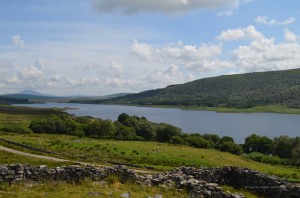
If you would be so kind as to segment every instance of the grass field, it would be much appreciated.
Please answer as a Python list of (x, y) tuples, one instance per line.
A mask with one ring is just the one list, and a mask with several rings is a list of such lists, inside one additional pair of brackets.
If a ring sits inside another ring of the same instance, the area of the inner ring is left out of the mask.
[(209, 167), (230, 166), (235, 166), (246, 167), (274, 175), (292, 180), (300, 181), (300, 169), (295, 167), (279, 166), (271, 165), (257, 162), (232, 154), (211, 149), (199, 149), (186, 146), (178, 146), (161, 143), (151, 142), (115, 141), (116, 140), (99, 140), (88, 138), (80, 138), (72, 136), (60, 135), (36, 134), (23, 135), (19, 134), (11, 134), (1, 133), (0, 137), (9, 140), (14, 141), (35, 147), (63, 154), (57, 157), (66, 157), (74, 160), (95, 163), (102, 163), (106, 161), (110, 161), (122, 163), (137, 164), (137, 165), (154, 167), (161, 170), (171, 169), (180, 166), (194, 166), (198, 167), (205, 166)]
[[(72, 197), (76, 198), (97, 196), (104, 197), (119, 197), (123, 194), (130, 192), (131, 196), (137, 198), (153, 197), (156, 195), (161, 195), (167, 198), (187, 198), (188, 194), (185, 190), (167, 189), (169, 190), (159, 187), (143, 187), (133, 183), (129, 183), (121, 184), (115, 177), (105, 179), (105, 182), (97, 182), (86, 180), (79, 184), (72, 184), (63, 182), (33, 183), (35, 182), (17, 183), (13, 183), (12, 185), (4, 184), (0, 184), (0, 198), (14, 198), (45, 197), (54, 198), (58, 197), (67, 198)], [(67, 163), (56, 162), (17, 155), (1, 151), (0, 152), (0, 164), (27, 163), (33, 165), (46, 165), (49, 167), (56, 167), (71, 164)], [(248, 198), (257, 198), (258, 196), (244, 189), (236, 189), (229, 186), (223, 186), (223, 189), (232, 193), (242, 193)]]
[(0, 128), (2, 127), (9, 126), (13, 126), (28, 127), (28, 126), (32, 120), (40, 118), (44, 118), (49, 116), (52, 114), (56, 114), (61, 113), (61, 111), (57, 109), (42, 109), (38, 108), (18, 107), (4, 105), (0, 105)]
[(23, 164), (40, 165), (46, 165), (49, 167), (55, 167), (60, 166), (73, 164), (74, 163), (68, 162), (57, 162), (49, 160), (45, 160), (36, 158), (22, 156), (20, 155), (14, 154), (4, 151), (0, 151), (0, 164), (14, 164), (19, 163)]
[(0, 185), (0, 198), (42, 198), (46, 197), (51, 198), (71, 198), (97, 197), (114, 198), (119, 198), (123, 195), (130, 193), (131, 197), (138, 198), (153, 197), (157, 195), (161, 195), (167, 198), (187, 198), (188, 194), (185, 190), (165, 189), (158, 187), (143, 187), (136, 184), (128, 183), (122, 184), (119, 182), (108, 178), (107, 182), (95, 182), (88, 180), (83, 181), (81, 184), (72, 184), (63, 182), (41, 183), (19, 183), (11, 185), (4, 184)]

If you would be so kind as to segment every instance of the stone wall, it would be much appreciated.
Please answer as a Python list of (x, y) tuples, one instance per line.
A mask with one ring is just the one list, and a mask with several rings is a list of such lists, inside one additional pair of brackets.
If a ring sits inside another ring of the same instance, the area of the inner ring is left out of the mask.
[(78, 183), (82, 180), (86, 178), (96, 181), (101, 181), (110, 175), (114, 175), (118, 176), (121, 182), (132, 181), (144, 186), (161, 186), (167, 188), (175, 187), (188, 189), (190, 198), (211, 197), (241, 198), (245, 196), (222, 191), (224, 190), (218, 185), (226, 185), (233, 186), (237, 188), (246, 188), (265, 197), (280, 198), (284, 197), (291, 198), (300, 198), (300, 187), (293, 185), (286, 181), (276, 177), (249, 169), (236, 167), (208, 168), (202, 168), (182, 167), (172, 171), (150, 175), (139, 175), (123, 166), (102, 167), (98, 168), (90, 166), (83, 167), (79, 165), (66, 166), (53, 168), (47, 168), (47, 166), (34, 166), (18, 164), (0, 166), (0, 182), (9, 182), (9, 183), (21, 181), (36, 181), (40, 182), (57, 180), (69, 182), (74, 182)]

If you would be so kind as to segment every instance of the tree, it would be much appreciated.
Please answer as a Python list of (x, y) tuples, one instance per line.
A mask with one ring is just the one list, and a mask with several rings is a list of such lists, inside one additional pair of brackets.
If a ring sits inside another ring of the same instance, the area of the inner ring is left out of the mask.
[(203, 134), (202, 137), (208, 141), (212, 141), (214, 144), (218, 144), (221, 139), (217, 134)]
[(188, 138), (187, 141), (189, 145), (197, 148), (209, 148), (210, 146), (209, 142), (203, 138), (202, 137), (192, 136)]
[(169, 142), (173, 144), (186, 145), (187, 143), (183, 140), (184, 139), (179, 136), (172, 136), (169, 141)]
[(115, 136), (116, 129), (113, 123), (109, 120), (105, 120), (97, 119), (98, 120), (93, 120), (90, 124), (88, 132), (86, 135), (87, 135), (99, 138), (111, 138)]
[(163, 123), (159, 125), (156, 131), (157, 135), (157, 141), (162, 142), (168, 142), (172, 136), (180, 136), (181, 132), (181, 129), (172, 125)]
[(137, 135), (142, 137), (149, 141), (150, 139), (150, 141), (154, 141), (156, 138), (156, 133), (154, 129), (153, 124), (152, 124), (148, 121), (142, 120), (138, 122), (136, 128), (135, 126), (136, 133)]
[(281, 137), (274, 138), (273, 143), (273, 155), (277, 155), (282, 158), (290, 158), (292, 155), (292, 151), (293, 145), (292, 138), (291, 138), (287, 136), (279, 136)]
[(121, 140), (135, 140), (136, 136), (135, 129), (132, 127), (123, 126), (119, 126), (118, 128), (117, 126), (116, 135), (116, 139)]
[(225, 142), (234, 142), (233, 138), (229, 136), (224, 136), (220, 139), (219, 144), (221, 144)]
[(30, 129), (35, 133), (48, 133), (52, 134), (56, 133), (56, 129), (55, 122), (51, 120), (34, 120), (30, 123), (29, 128)]
[(218, 149), (221, 151), (227, 152), (238, 155), (242, 154), (243, 150), (241, 146), (234, 143), (235, 142), (228, 141), (227, 142), (223, 142), (223, 143), (218, 145)]
[(123, 123), (126, 119), (130, 117), (128, 114), (124, 113), (120, 114), (118, 117), (118, 121), (121, 123)]
[(254, 134), (251, 135), (245, 138), (245, 145), (244, 143), (243, 148), (246, 153), (255, 152), (259, 152), (267, 155), (272, 153), (272, 140), (265, 136), (261, 136)]

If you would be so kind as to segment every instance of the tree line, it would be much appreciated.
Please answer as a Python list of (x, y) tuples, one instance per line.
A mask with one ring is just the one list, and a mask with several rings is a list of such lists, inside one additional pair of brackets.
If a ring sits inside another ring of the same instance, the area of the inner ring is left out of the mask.
[(130, 116), (125, 113), (121, 113), (116, 121), (97, 119), (85, 116), (80, 116), (78, 117), (67, 114), (63, 114), (53, 115), (46, 119), (33, 120), (29, 125), (29, 129), (35, 133), (64, 134), (89, 137), (93, 138), (122, 140), (135, 141), (148, 141), (168, 143), (178, 145), (186, 145), (198, 148), (209, 148), (244, 156), (251, 159), (262, 162), (276, 164), (295, 165), (300, 166), (300, 138), (298, 137), (293, 138), (286, 136), (282, 136), (271, 139), (265, 136), (261, 136), (253, 134), (245, 138), (244, 144), (237, 144), (232, 137), (227, 136), (221, 137), (215, 134), (201, 134), (197, 133), (191, 134), (184, 133), (180, 128), (166, 123), (159, 123), (159, 124), (149, 121), (146, 117)]

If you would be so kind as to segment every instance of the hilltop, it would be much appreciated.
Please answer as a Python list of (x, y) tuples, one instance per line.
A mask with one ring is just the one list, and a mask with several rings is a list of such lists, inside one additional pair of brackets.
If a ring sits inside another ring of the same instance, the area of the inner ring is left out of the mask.
[(161, 105), (184, 106), (215, 107), (240, 108), (250, 108), (259, 106), (278, 105), (293, 108), (300, 108), (300, 69), (294, 69), (292, 70), (276, 71), (249, 73), (245, 74), (227, 75), (216, 77), (201, 79), (182, 84), (172, 85), (165, 88), (145, 91), (136, 94), (132, 94), (107, 100), (89, 101), (89, 103), (127, 104), (140, 105)]

